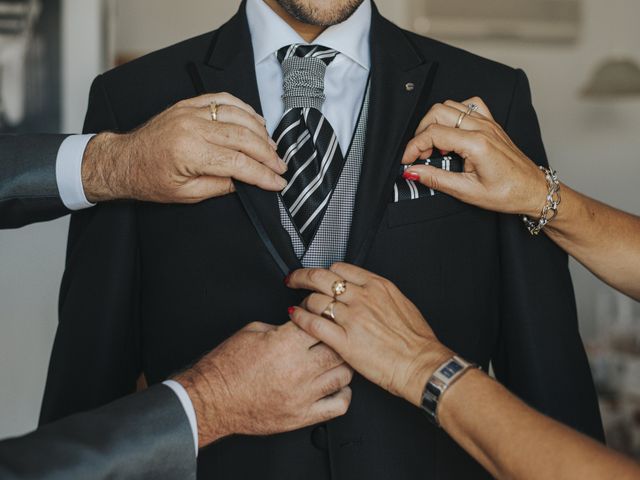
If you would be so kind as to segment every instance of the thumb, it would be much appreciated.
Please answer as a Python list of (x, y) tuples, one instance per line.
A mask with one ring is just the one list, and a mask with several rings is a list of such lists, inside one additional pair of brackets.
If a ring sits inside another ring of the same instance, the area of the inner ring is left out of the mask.
[(244, 331), (256, 333), (264, 333), (278, 329), (273, 325), (268, 324), (261, 322), (252, 322), (244, 327), (242, 330)]
[(425, 165), (416, 165), (411, 167), (406, 170), (405, 175), (410, 174), (414, 174), (419, 175), (417, 181), (429, 188), (451, 195), (458, 198), (463, 192), (463, 174), (441, 169), (436, 167)]

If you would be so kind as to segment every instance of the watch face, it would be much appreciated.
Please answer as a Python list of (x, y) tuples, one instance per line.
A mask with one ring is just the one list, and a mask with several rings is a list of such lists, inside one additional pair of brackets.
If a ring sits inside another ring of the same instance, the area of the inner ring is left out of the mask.
[(457, 373), (463, 369), (463, 366), (458, 363), (454, 360), (451, 360), (448, 364), (443, 367), (440, 371), (441, 374), (448, 379), (450, 379)]

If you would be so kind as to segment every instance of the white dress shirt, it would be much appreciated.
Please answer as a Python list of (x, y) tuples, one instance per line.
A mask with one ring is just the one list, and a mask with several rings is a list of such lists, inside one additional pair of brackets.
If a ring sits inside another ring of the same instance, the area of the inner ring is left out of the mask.
[[(369, 0), (364, 0), (352, 16), (343, 23), (327, 28), (313, 43), (334, 49), (340, 53), (327, 69), (325, 79), (325, 102), (321, 111), (334, 128), (344, 156), (349, 148), (365, 93), (370, 70), (370, 47), (369, 38), (372, 8)], [(280, 17), (262, 0), (248, 0), (246, 10), (254, 53), (256, 75), (263, 113), (270, 135), (276, 129), (284, 112), (282, 99), (283, 89), (283, 75), (281, 66), (276, 57), (276, 53), (280, 48), (295, 43), (307, 43)], [(56, 178), (62, 203), (71, 210), (78, 210), (94, 206), (86, 198), (82, 183), (81, 169), (84, 152), (93, 135), (72, 135), (63, 141), (59, 149), (56, 162)], [(195, 411), (186, 390), (177, 382), (170, 380), (163, 383), (176, 393), (190, 422), (197, 455), (198, 447), (198, 432)]]
[[(325, 94), (326, 98), (322, 111), (336, 133), (343, 155), (347, 153), (352, 139), (365, 92), (370, 70), (370, 44), (369, 37), (372, 13), (371, 0), (365, 0), (346, 22), (329, 27), (311, 43), (334, 49), (340, 53), (326, 70), (325, 83)], [(293, 44), (308, 44), (305, 40), (262, 0), (247, 0), (246, 11), (253, 47), (257, 82), (263, 114), (270, 134), (277, 128), (284, 112), (282, 97), (283, 91), (283, 75), (281, 66), (276, 57), (276, 53), (280, 48)]]

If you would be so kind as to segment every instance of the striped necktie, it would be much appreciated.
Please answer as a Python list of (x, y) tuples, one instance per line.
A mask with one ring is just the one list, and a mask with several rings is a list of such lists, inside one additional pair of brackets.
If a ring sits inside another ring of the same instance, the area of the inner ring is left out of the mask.
[(272, 137), (277, 142), (278, 153), (288, 166), (288, 172), (284, 175), (289, 184), (281, 193), (282, 200), (306, 248), (310, 245), (319, 227), (345, 163), (335, 132), (321, 111), (325, 99), (324, 90), (324, 80), (326, 69), (340, 52), (321, 46), (294, 44), (277, 51), (277, 57), (283, 69), (283, 90), (284, 114)]

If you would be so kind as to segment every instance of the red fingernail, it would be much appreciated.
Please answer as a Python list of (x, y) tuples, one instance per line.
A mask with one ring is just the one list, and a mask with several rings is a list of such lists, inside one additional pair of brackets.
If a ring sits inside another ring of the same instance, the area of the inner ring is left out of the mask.
[(291, 275), (287, 275), (284, 280), (285, 287), (286, 286), (290, 285), (289, 284), (290, 279)]
[(405, 171), (403, 174), (403, 178), (407, 180), (414, 181), (418, 181), (420, 178), (419, 174), (412, 172)]
[(295, 306), (294, 308), (293, 306), (288, 308), (288, 313), (290, 317), (295, 311)]

